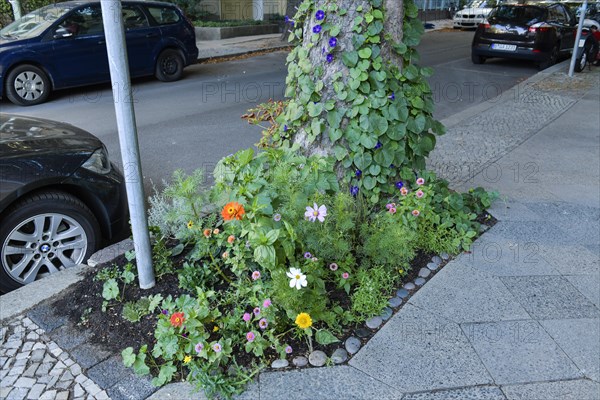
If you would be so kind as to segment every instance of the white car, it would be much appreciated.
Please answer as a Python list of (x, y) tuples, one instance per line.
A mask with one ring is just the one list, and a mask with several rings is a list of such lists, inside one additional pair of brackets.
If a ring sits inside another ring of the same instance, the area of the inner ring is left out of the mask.
[(491, 11), (492, 10), (491, 6), (490, 8), (486, 7), (486, 1), (473, 1), (464, 9), (457, 12), (456, 13), (453, 18), (453, 29), (468, 28), (477, 28), (478, 24), (483, 22)]

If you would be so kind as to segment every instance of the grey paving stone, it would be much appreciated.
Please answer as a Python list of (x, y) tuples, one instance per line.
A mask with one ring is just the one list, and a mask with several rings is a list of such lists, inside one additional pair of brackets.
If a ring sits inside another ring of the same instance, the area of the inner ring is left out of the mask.
[(41, 362), (43, 359), (45, 354), (45, 350), (41, 349), (37, 349), (32, 351), (30, 360), (33, 362)]
[(541, 383), (537, 383), (509, 386), (502, 386), (503, 391), (509, 400), (559, 399), (562, 400), (596, 400), (600, 398), (600, 384), (587, 380), (572, 380), (568, 381), (562, 381)]
[(33, 363), (24, 371), (23, 376), (26, 377), (32, 377), (34, 376), (37, 369), (40, 365), (39, 363)]
[(87, 343), (85, 343), (71, 350), (71, 355), (78, 364), (85, 369), (90, 368), (99, 363), (109, 358), (112, 354), (109, 352), (104, 350), (97, 346)]
[(86, 375), (101, 387), (105, 389), (113, 386), (122, 380), (133, 377), (134, 375), (131, 370), (125, 367), (120, 356), (115, 356), (101, 362), (87, 370)]
[(509, 221), (504, 222), (500, 220), (496, 225), (486, 232), (486, 236), (492, 236), (508, 240), (525, 243), (532, 241), (541, 244), (571, 245), (578, 244), (577, 239), (560, 229), (555, 225), (551, 223), (543, 221), (521, 221), (517, 222)]
[(383, 319), (379, 316), (376, 316), (371, 318), (366, 321), (366, 326), (371, 329), (377, 329), (383, 323)]
[(427, 263), (426, 267), (431, 271), (433, 271), (437, 270), (440, 266), (440, 264), (433, 263), (429, 262), (431, 263)]
[(404, 290), (405, 289), (409, 291), (413, 290), (417, 287), (411, 282), (409, 282), (403, 285)]
[(288, 360), (284, 359), (277, 359), (271, 364), (271, 368), (276, 369), (280, 369), (285, 368), (289, 366), (289, 364)]
[(62, 326), (54, 330), (50, 335), (53, 341), (57, 343), (60, 348), (68, 351), (76, 347), (89, 340), (92, 335), (86, 331), (81, 331), (77, 330), (73, 325), (69, 323)]
[(349, 352), (347, 353), (353, 354), (357, 353), (361, 346), (361, 340), (355, 337), (349, 337), (345, 342), (345, 349)]
[(399, 307), (402, 303), (402, 299), (398, 297), (394, 297), (390, 299), (389, 298), (388, 304), (390, 307), (395, 308)]
[(463, 330), (479, 356), (494, 379), (495, 384), (511, 384), (564, 379), (571, 379), (583, 377), (578, 369), (569, 358), (544, 330), (537, 321), (531, 320), (507, 321), (494, 323), (462, 324)]
[(564, 277), (581, 293), (597, 307), (600, 308), (600, 274), (595, 274), (591, 275), (568, 275)]
[(360, 338), (366, 338), (370, 336), (371, 335), (371, 331), (365, 328), (359, 328), (355, 330), (354, 334)]
[(421, 268), (419, 272), (419, 276), (423, 278), (428, 278), (432, 271), (427, 268)]
[(455, 322), (475, 322), (509, 320), (529, 317), (524, 308), (515, 300), (512, 295), (498, 278), (478, 271), (457, 261), (453, 261), (437, 274), (426, 285), (410, 298), (409, 303), (439, 314)]
[(414, 280), (415, 285), (418, 286), (423, 286), (426, 282), (426, 280), (424, 278), (420, 277)]
[(56, 390), (49, 390), (45, 392), (44, 392), (40, 398), (40, 400), (54, 400), (56, 396), (57, 392)]
[(431, 260), (432, 263), (440, 265), (442, 261), (441, 257), (440, 257), (436, 255), (437, 256), (433, 256)]
[(148, 397), (158, 389), (152, 385), (150, 378), (145, 377), (130, 376), (120, 381), (117, 385), (107, 389), (107, 393), (112, 400), (142, 400)]
[(308, 365), (308, 360), (306, 357), (302, 356), (295, 356), (292, 361), (293, 365), (300, 368), (305, 366)]
[(568, 320), (548, 320), (540, 322), (546, 331), (584, 374), (591, 379), (600, 382), (600, 319), (570, 319)]
[(414, 394), (408, 394), (401, 400), (507, 400), (500, 388), (493, 386), (478, 386), (476, 387), (472, 387), (456, 389), (431, 392), (426, 392)]
[(600, 316), (600, 310), (580, 293), (567, 279), (559, 276), (525, 276), (521, 277), (502, 277), (500, 278), (517, 300), (527, 311), (534, 319), (561, 319), (584, 318), (596, 318)]
[(8, 395), (5, 400), (21, 400), (25, 399), (29, 391), (29, 388), (14, 388)]
[(15, 387), (20, 388), (20, 387), (31, 388), (36, 382), (36, 380), (32, 378), (25, 377), (21, 377), (17, 379), (17, 380), (14, 384)]
[(337, 348), (331, 355), (331, 359), (335, 364), (339, 364), (343, 363), (348, 360), (348, 353), (345, 349), (341, 348)]
[(527, 204), (511, 199), (503, 199), (501, 198), (496, 200), (488, 210), (488, 212), (500, 221), (538, 221), (543, 219), (543, 215), (540, 215), (527, 207)]
[(391, 308), (387, 307), (385, 307), (380, 316), (381, 317), (383, 321), (387, 321), (392, 316), (393, 312), (393, 311)]
[(389, 400), (399, 400), (403, 396), (398, 392), (367, 375), (353, 368), (346, 366), (338, 366), (327, 368), (298, 370), (282, 372), (268, 372), (260, 375), (260, 399), (280, 399), (299, 400), (312, 399), (316, 400), (347, 399), (357, 399), (370, 400), (378, 398)]
[(473, 243), (470, 253), (463, 253), (459, 255), (455, 261), (469, 266), (478, 271), (490, 274), (496, 276), (517, 276), (540, 275), (559, 275), (560, 273), (557, 268), (546, 261), (542, 256), (542, 246), (533, 241), (523, 242), (519, 242), (485, 235)]
[(382, 382), (402, 392), (414, 392), (493, 383), (487, 372), (458, 324), (407, 303), (404, 308), (391, 318), (381, 330), (349, 361), (350, 365), (371, 376), (375, 376)]
[(164, 386), (150, 396), (147, 400), (163, 400), (168, 399), (177, 400), (192, 399), (205, 400), (206, 398), (202, 392), (198, 392), (190, 383), (186, 382), (177, 382), (175, 383), (171, 383)]
[(404, 299), (404, 298), (408, 297), (409, 293), (406, 289), (402, 288), (403, 289), (399, 289), (396, 294), (398, 298)]
[(315, 350), (309, 354), (309, 363), (314, 366), (319, 367), (324, 366), (327, 361), (327, 356), (324, 352), (319, 350)]
[(46, 387), (44, 384), (35, 384), (28, 393), (28, 394), (27, 398), (31, 400), (36, 400), (39, 398)]
[(50, 332), (66, 323), (68, 319), (66, 315), (55, 314), (54, 310), (52, 306), (46, 303), (43, 303), (36, 306), (27, 313), (27, 315), (34, 323), (47, 332)]
[(599, 256), (584, 246), (579, 245), (565, 246), (551, 246), (540, 244), (539, 249), (541, 257), (554, 267), (560, 274), (567, 275), (579, 275), (596, 274), (600, 273), (600, 261)]

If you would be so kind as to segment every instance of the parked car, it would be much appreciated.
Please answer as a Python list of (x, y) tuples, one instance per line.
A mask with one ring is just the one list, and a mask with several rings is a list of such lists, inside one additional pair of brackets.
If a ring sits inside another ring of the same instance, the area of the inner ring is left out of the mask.
[(71, 267), (86, 261), (100, 246), (120, 239), (128, 233), (128, 211), (123, 175), (109, 160), (106, 149), (100, 140), (88, 132), (70, 125), (46, 120), (0, 113), (0, 291), (7, 292), (62, 269)]
[[(100, 5), (100, 1), (69, 1), (49, 5), (26, 15), (0, 30), (0, 98), (5, 96), (13, 103), (25, 106), (43, 103), (53, 90), (100, 83), (111, 81)], [(184, 67), (197, 62), (198, 50), (196, 45), (194, 28), (177, 7), (172, 4), (146, 1), (122, 1), (122, 12), (125, 30), (130, 72), (132, 77), (154, 75), (161, 81), (175, 81), (182, 77)]]
[(482, 23), (492, 10), (492, 8), (487, 6), (487, 1), (476, 0), (468, 4), (467, 7), (455, 13), (453, 20), (453, 29), (468, 28), (476, 28), (478, 24)]
[(533, 60), (541, 70), (554, 64), (559, 57), (570, 54), (573, 48), (576, 31), (576, 19), (566, 6), (559, 4), (555, 4), (541, 5), (501, 5), (493, 9), (486, 20), (478, 26), (472, 44), (472, 63), (481, 64), (488, 58), (495, 57)]

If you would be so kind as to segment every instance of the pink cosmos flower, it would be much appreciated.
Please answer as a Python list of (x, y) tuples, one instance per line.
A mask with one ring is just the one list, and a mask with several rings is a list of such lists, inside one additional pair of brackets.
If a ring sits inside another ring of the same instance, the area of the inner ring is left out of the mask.
[(263, 308), (267, 308), (271, 306), (272, 304), (271, 300), (269, 299), (265, 299), (267, 300), (264, 300), (263, 304)]
[(418, 217), (420, 215), (420, 211), (415, 209), (415, 210), (412, 211), (412, 215), (416, 217)]
[(252, 278), (253, 280), (257, 280), (259, 279), (261, 275), (259, 271), (254, 271), (252, 274)]
[(203, 350), (204, 346), (201, 342), (200, 342), (195, 345), (195, 350), (198, 354), (199, 353)]
[(253, 312), (257, 317), (260, 313), (260, 308), (256, 307), (257, 308), (254, 308)]
[(417, 198), (422, 198), (424, 196), (424, 192), (422, 190), (418, 190), (416, 193)]
[(338, 269), (338, 265), (335, 263), (331, 263), (329, 266), (330, 270), (332, 271), (336, 271)]
[(402, 196), (406, 196), (408, 194), (408, 190), (404, 187), (400, 189), (400, 192)]
[(249, 313), (244, 313), (243, 318), (243, 319), (245, 322), (249, 322), (251, 319), (251, 314)]
[(212, 347), (214, 351), (218, 353), (222, 351), (222, 347), (219, 343), (215, 343)]
[(246, 340), (247, 338), (248, 342), (251, 342), (255, 340), (255, 334), (252, 332), (248, 332), (246, 335)]
[(425, 182), (426, 181), (422, 178), (418, 178), (416, 181), (417, 185), (423, 185)]
[(317, 203), (314, 203), (314, 207), (307, 206), (306, 208), (305, 217), (311, 222), (315, 222), (317, 219), (322, 223), (327, 215), (327, 209), (325, 205), (318, 206)]
[(397, 211), (398, 210), (394, 207), (392, 207), (388, 210), (390, 214), (395, 214)]
[(285, 349), (285, 351), (287, 354), (291, 354), (293, 350), (291, 346), (288, 345)]
[(264, 330), (265, 329), (268, 327), (268, 323), (266, 319), (264, 318), (262, 318), (259, 322), (259, 327)]
[(349, 277), (349, 273), (345, 272), (342, 274), (342, 278), (344, 279), (348, 279)]
[(392, 204), (393, 203), (390, 203), (386, 204), (386, 209), (388, 209), (388, 210), (393, 207)]

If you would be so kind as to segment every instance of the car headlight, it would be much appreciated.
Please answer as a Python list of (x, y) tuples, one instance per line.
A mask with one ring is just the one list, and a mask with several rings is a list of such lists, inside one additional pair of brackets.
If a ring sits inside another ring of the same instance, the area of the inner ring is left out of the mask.
[(111, 170), (111, 165), (106, 148), (103, 145), (103, 147), (95, 151), (85, 162), (82, 167), (98, 174), (108, 174)]

